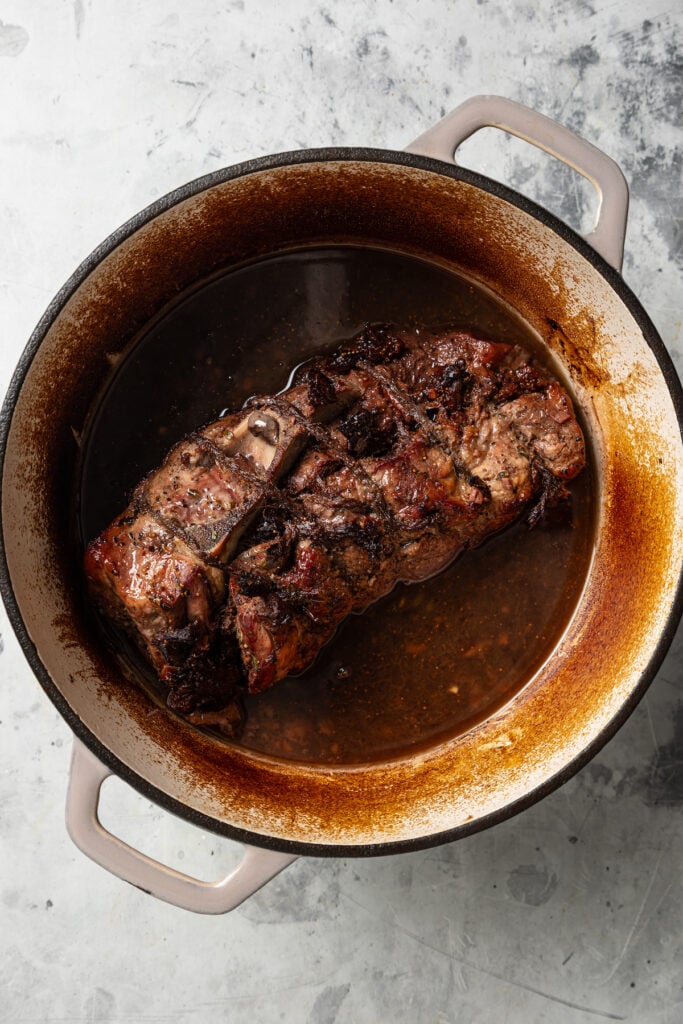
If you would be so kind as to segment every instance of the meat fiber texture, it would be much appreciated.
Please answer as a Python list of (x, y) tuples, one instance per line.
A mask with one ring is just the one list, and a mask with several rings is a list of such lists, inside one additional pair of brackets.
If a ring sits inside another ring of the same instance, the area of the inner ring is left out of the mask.
[(358, 612), (402, 582), (419, 582), (440, 571), (460, 553), (524, 516), (531, 526), (568, 494), (565, 486), (585, 465), (584, 439), (566, 391), (522, 347), (480, 340), (455, 330), (401, 330), (374, 324), (329, 356), (315, 358), (299, 368), (289, 388), (276, 396), (251, 398), (245, 407), (187, 436), (135, 490), (128, 506), (86, 549), (84, 567), (91, 595), (105, 617), (130, 633), (166, 688), (169, 707), (199, 723), (232, 725), (229, 709), (240, 691), (261, 692), (286, 676), (303, 672), (349, 612)]

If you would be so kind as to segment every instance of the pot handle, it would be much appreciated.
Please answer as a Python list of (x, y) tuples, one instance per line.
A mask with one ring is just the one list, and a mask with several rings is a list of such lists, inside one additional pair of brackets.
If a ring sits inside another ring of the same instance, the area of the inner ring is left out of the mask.
[(584, 238), (617, 272), (622, 268), (629, 199), (628, 185), (620, 167), (602, 151), (555, 121), (512, 100), (494, 95), (474, 96), (462, 104), (406, 147), (406, 152), (427, 156), (455, 164), (455, 152), (462, 142), (483, 127), (496, 127), (528, 142), (562, 161), (590, 181), (598, 195), (598, 210), (594, 227)]
[(112, 773), (78, 739), (74, 738), (66, 807), (66, 823), (68, 832), (75, 845), (88, 857), (115, 875), (156, 898), (193, 912), (207, 914), (221, 914), (233, 910), (297, 858), (293, 855), (245, 845), (243, 858), (237, 867), (223, 879), (215, 882), (204, 882), (177, 871), (143, 854), (106, 830), (98, 820), (98, 808), (101, 785)]

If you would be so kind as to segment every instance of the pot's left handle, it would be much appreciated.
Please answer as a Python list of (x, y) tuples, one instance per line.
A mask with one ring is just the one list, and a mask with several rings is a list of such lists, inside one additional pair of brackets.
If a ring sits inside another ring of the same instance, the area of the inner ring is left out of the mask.
[(197, 913), (220, 914), (233, 910), (296, 859), (295, 855), (245, 845), (243, 858), (237, 867), (223, 879), (215, 882), (204, 882), (177, 871), (143, 854), (106, 830), (98, 819), (99, 794), (102, 784), (111, 773), (78, 739), (74, 738), (66, 811), (67, 830), (75, 845), (91, 859), (112, 873), (149, 894), (174, 905)]

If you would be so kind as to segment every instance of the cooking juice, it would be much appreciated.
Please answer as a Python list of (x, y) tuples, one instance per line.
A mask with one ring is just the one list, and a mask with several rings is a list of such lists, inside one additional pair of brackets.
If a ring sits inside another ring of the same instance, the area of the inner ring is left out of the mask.
[[(592, 553), (594, 486), (590, 464), (571, 485), (571, 512), (531, 529), (520, 523), (466, 554), (438, 576), (418, 585), (401, 585), (360, 615), (350, 615), (304, 675), (281, 681), (264, 694), (245, 698), (246, 722), (239, 744), (275, 757), (318, 763), (359, 763), (399, 756), (461, 734), (508, 702), (550, 656), (570, 618), (582, 590)], [(131, 490), (186, 433), (241, 405), (250, 395), (281, 391), (297, 364), (355, 335), (367, 322), (390, 322), (404, 327), (450, 325), (497, 342), (520, 343), (557, 374), (536, 333), (511, 309), (486, 290), (448, 268), (407, 254), (366, 247), (339, 246), (301, 250), (264, 259), (215, 276), (179, 299), (151, 322), (115, 367), (84, 438), (79, 491), (79, 526), (83, 544), (95, 536), (124, 508)], [(134, 669), (148, 689), (154, 686), (142, 657)]]

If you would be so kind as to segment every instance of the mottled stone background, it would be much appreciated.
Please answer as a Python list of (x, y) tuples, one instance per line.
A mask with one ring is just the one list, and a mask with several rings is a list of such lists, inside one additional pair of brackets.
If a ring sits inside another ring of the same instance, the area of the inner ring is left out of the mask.
[[(369, 861), (300, 860), (231, 917), (205, 920), (162, 905), (111, 877), (79, 854), (67, 838), (62, 819), (71, 735), (32, 677), (3, 614), (0, 710), (0, 1022), (83, 1022), (372, 1024), (398, 1021), (440, 1024), (583, 1024), (597, 1019), (678, 1024), (683, 1018), (683, 651), (679, 638), (644, 701), (616, 738), (575, 779), (533, 809), (483, 834), (428, 852)], [(356, 144), (400, 148), (463, 99), (491, 91), (523, 101), (585, 135), (617, 159), (630, 181), (632, 199), (624, 272), (681, 367), (681, 7), (669, 1), (466, 0), (328, 0), (324, 3), (187, 0), (182, 4), (155, 0), (5, 0), (0, 9), (0, 376), (3, 388), (35, 322), (60, 284), (99, 241), (140, 207), (192, 177), (245, 158), (297, 147)], [(517, 186), (579, 227), (589, 223), (593, 197), (574, 174), (525, 146), (489, 130), (463, 147), (461, 161)], [(214, 877), (235, 861), (234, 847), (172, 819), (114, 781), (105, 787), (103, 816), (121, 833), (173, 864)]]

